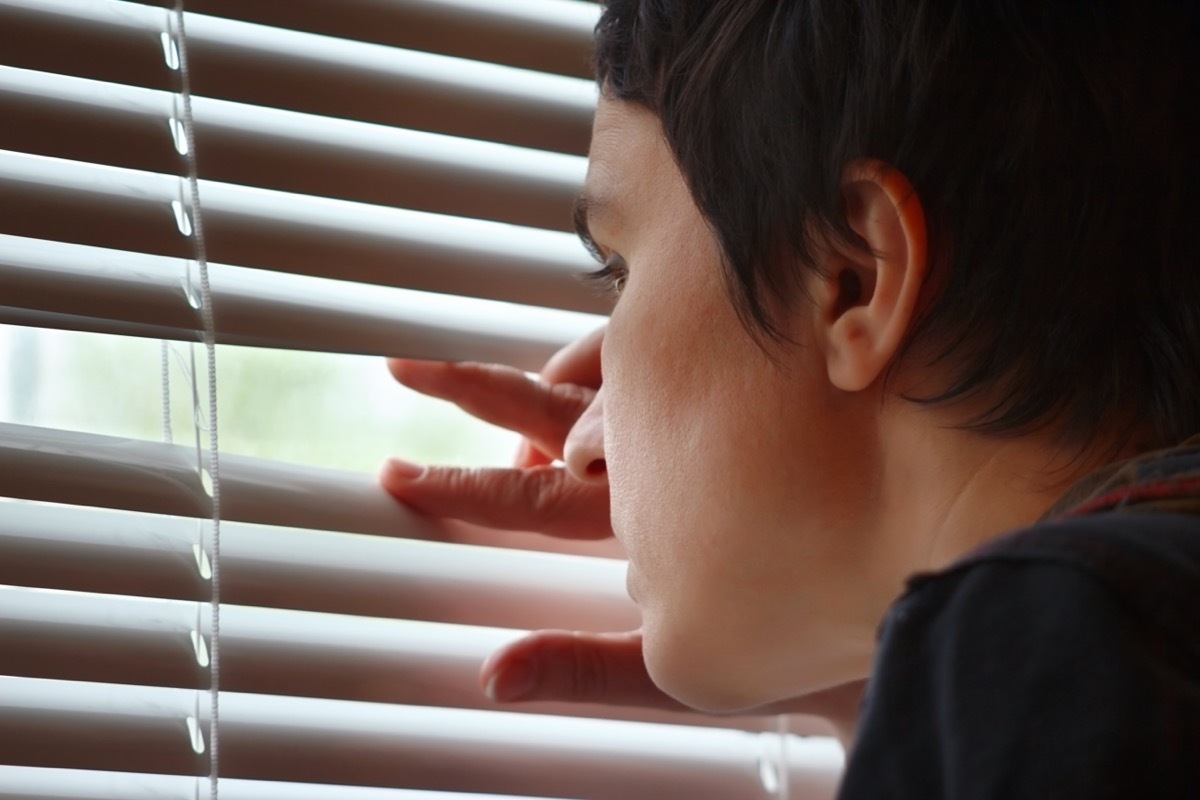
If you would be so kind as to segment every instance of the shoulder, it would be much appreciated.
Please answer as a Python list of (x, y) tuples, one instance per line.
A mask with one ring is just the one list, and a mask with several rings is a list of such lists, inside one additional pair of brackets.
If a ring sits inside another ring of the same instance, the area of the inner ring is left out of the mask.
[[(944, 572), (918, 577), (891, 611), (881, 631), (879, 654), (863, 711), (859, 739), (847, 770), (846, 797), (970, 797), (1081, 796), (1200, 796), (1200, 772), (1192, 763), (1200, 738), (1200, 518), (1177, 515), (1132, 515), (1123, 520), (1073, 520), (1042, 524), (1000, 540)], [(879, 778), (891, 774), (892, 786), (912, 789), (893, 793), (880, 789)], [(866, 774), (872, 790), (861, 793)]]
[(915, 576), (892, 614), (906, 616), (919, 609), (943, 617), (984, 617), (1031, 604), (1043, 608), (1031, 625), (1022, 626), (1022, 633), (1030, 635), (1068, 621), (1071, 614), (1081, 613), (1111, 626), (1133, 621), (1137, 631), (1170, 640), (1200, 660), (1200, 515), (1156, 512), (1110, 513), (1044, 521), (999, 538), (941, 572)]

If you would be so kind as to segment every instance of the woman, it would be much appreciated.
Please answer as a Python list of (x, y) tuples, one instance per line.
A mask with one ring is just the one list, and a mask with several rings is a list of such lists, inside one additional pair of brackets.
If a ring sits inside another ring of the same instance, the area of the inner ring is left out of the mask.
[[(1200, 781), (1190, 755), (1200, 743), (1200, 597), (1200, 442), (1157, 455), (1200, 431), (1200, 276), (1190, 239), (1197, 219), (1200, 24), (1190, 3), (887, 2), (612, 0), (596, 30), (600, 99), (576, 227), (603, 266), (596, 277), (620, 295), (608, 327), (549, 364), (542, 385), (500, 368), (392, 362), (397, 379), (524, 433), (531, 444), (517, 469), (470, 473), (391, 462), (381, 480), (397, 498), (425, 512), (569, 536), (614, 533), (630, 557), (629, 590), (644, 614), (641, 633), (589, 637), (543, 631), (495, 655), (483, 669), (488, 692), (498, 700), (565, 698), (687, 706), (717, 713), (759, 708), (803, 710), (830, 717), (851, 749), (843, 797), (1196, 796)], [(579, 673), (601, 676), (593, 687), (571, 685)]]

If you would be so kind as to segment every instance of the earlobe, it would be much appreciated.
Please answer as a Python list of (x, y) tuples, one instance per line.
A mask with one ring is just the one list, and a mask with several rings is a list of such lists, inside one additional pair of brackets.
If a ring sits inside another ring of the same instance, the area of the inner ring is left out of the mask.
[(844, 391), (862, 391), (882, 376), (899, 352), (915, 319), (919, 300), (926, 281), (926, 226), (920, 200), (906, 177), (891, 166), (877, 160), (859, 160), (848, 166), (842, 179), (846, 220), (862, 242), (835, 245), (814, 298), (819, 308), (818, 322), (831, 384)]

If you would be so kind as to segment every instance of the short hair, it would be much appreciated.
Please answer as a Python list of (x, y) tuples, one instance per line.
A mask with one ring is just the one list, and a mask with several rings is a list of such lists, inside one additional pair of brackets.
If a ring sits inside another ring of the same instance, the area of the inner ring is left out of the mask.
[(607, 0), (596, 30), (596, 76), (608, 96), (641, 104), (657, 114), (683, 177), (722, 249), (730, 296), (750, 333), (783, 339), (770, 299), (791, 303), (821, 241), (866, 247), (845, 221), (841, 183), (844, 167), (856, 158), (877, 158), (899, 169), (916, 188), (929, 228), (930, 273), (942, 288), (916, 322), (901, 352), (946, 367), (947, 385), (917, 402), (981, 399), (985, 410), (965, 426), (994, 434), (1015, 434), (1055, 423), (1066, 438), (1085, 443), (1107, 430), (1144, 430), (1159, 444), (1174, 443), (1200, 431), (1200, 267), (1195, 256), (1200, 194), (1200, 42), (1196, 3), (1159, 0), (1084, 2), (1049, 0)]

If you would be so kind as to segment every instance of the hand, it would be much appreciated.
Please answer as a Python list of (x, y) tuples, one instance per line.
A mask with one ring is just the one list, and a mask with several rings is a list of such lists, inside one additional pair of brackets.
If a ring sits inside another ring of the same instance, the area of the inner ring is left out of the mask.
[[(573, 386), (592, 391), (587, 404), (593, 400), (602, 383), (601, 358), (601, 348), (606, 328), (602, 327), (561, 349), (547, 361), (540, 374), (540, 380), (551, 387), (551, 391), (571, 391), (565, 387)], [(549, 463), (556, 458), (561, 458), (565, 437), (560, 439), (556, 437), (545, 448), (530, 438), (523, 439), (515, 461), (516, 467), (532, 467)], [(572, 426), (583, 412), (586, 405), (572, 415)]]
[(421, 467), (394, 460), (386, 463), (379, 477), (384, 488), (404, 503), (430, 516), (453, 518), (504, 530), (529, 530), (567, 539), (602, 539), (611, 537), (607, 485), (577, 481), (563, 468), (550, 466), (552, 460), (563, 459), (565, 442), (577, 420), (596, 397), (600, 382), (600, 349), (605, 329), (600, 329), (561, 350), (549, 360), (538, 382), (514, 368), (499, 365), (391, 359), (388, 363), (393, 376), (403, 385), (428, 395), (451, 401), (480, 419), (520, 433), (524, 438), (513, 469), (472, 469), (448, 467)]
[[(537, 382), (518, 370), (497, 365), (391, 360), (388, 365), (397, 380), (414, 390), (453, 402), (476, 417), (522, 434), (523, 441), (512, 469), (422, 468), (390, 461), (381, 472), (381, 483), (394, 497), (429, 515), (459, 519), (494, 528), (537, 531), (556, 537), (586, 539), (611, 537), (607, 485), (578, 481), (562, 468), (549, 465), (564, 456), (564, 445), (573, 427), (596, 395), (601, 383), (600, 354), (604, 328), (564, 348), (548, 361)], [(568, 701), (685, 710), (682, 705), (660, 691), (648, 675), (642, 655), (642, 632), (608, 633), (536, 631), (494, 652), (482, 667), (480, 678), (487, 695), (497, 701)], [(763, 713), (810, 713), (831, 718), (845, 717), (856, 709), (863, 685), (857, 682), (759, 710)]]

